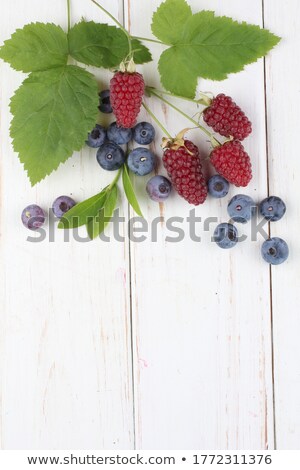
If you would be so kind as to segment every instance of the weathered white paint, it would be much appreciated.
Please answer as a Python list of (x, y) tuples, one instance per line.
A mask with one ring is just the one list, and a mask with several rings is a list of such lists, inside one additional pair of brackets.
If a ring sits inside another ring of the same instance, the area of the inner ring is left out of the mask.
[[(1, 62), (1, 180), (2, 184), (1, 205), (1, 284), (3, 292), (1, 299), (1, 361), (3, 365), (1, 373), (1, 444), (3, 448), (130, 448), (134, 446), (130, 334), (130, 305), (127, 246), (117, 242), (105, 243), (98, 240), (94, 243), (63, 242), (63, 234), (57, 231), (55, 243), (44, 242), (35, 244), (26, 242), (27, 232), (19, 222), (20, 212), (25, 205), (34, 202), (50, 208), (54, 198), (61, 194), (72, 194), (79, 201), (98, 192), (110, 179), (111, 175), (100, 171), (93, 152), (86, 149), (72, 158), (53, 175), (32, 189), (11, 146), (8, 132), (10, 117), (8, 111), (9, 98), (23, 78)], [(25, 23), (38, 20), (58, 22), (66, 27), (66, 3), (59, 1), (55, 3), (36, 0), (14, 1), (1, 5), (1, 41)], [(73, 22), (83, 17), (103, 21), (108, 20), (92, 3), (72, 0)], [(122, 20), (123, 9), (108, 0), (102, 3)], [(109, 74), (102, 71), (97, 73), (104, 83), (108, 83)]]
[[(244, 243), (230, 252), (220, 252), (210, 241), (211, 233), (216, 224), (212, 224), (209, 232), (203, 233), (203, 243), (191, 242), (188, 236), (182, 243), (164, 243), (167, 232), (165, 224), (160, 224), (158, 243), (131, 244), (132, 259), (133, 319), (135, 370), (136, 426), (137, 446), (144, 448), (273, 448), (273, 437), (270, 306), (269, 269), (260, 259), (259, 248), (261, 241)], [(248, 113), (254, 122), (254, 134), (244, 143), (254, 161), (254, 181), (245, 192), (258, 200), (267, 194), (267, 183), (265, 148), (264, 77), (263, 62), (261, 61), (223, 83), (201, 82), (200, 87), (203, 91), (226, 92), (232, 94)], [(201, 2), (201, 7), (213, 9), (220, 14), (226, 14), (258, 24), (262, 23), (262, 6), (260, 1), (244, 2), (235, 1), (225, 2), (208, 0)], [(150, 25), (138, 20), (143, 16), (150, 18), (153, 7), (159, 5), (159, 1), (151, 2), (143, 1), (127, 3), (132, 34), (150, 36)], [(163, 212), (166, 218), (173, 216), (187, 217), (189, 207), (175, 196), (160, 208), (154, 203), (145, 201), (143, 209), (149, 222)], [(173, 134), (189, 126), (189, 122), (156, 102), (151, 105)], [(209, 200), (207, 204), (196, 209), (196, 214), (203, 218), (215, 216), (222, 221), (228, 220), (225, 201)], [(153, 65), (145, 66), (148, 83), (159, 86), (158, 75)], [(196, 131), (190, 133), (200, 145), (206, 139)], [(190, 102), (182, 105), (189, 114), (193, 113)], [(190, 2), (195, 12), (199, 7), (199, 1)], [(242, 192), (234, 188), (230, 194)], [(158, 141), (155, 148), (161, 154)], [(161, 49), (156, 48), (157, 56)]]
[(270, 188), (270, 194), (277, 194), (285, 199), (288, 207), (286, 216), (279, 222), (271, 225), (271, 234), (286, 239), (290, 247), (290, 260), (284, 265), (272, 268), (272, 282), (274, 341), (274, 366), (276, 426), (277, 445), (279, 449), (298, 449), (300, 440), (300, 354), (299, 341), (300, 319), (299, 311), (300, 299), (300, 276), (299, 263), (300, 249), (298, 233), (300, 216), (299, 199), (300, 175), (300, 163), (298, 151), (297, 137), (299, 133), (300, 65), (299, 49), (300, 41), (299, 23), (300, 5), (297, 0), (291, 0), (286, 11), (282, 15), (279, 2), (265, 0), (265, 24), (283, 37), (282, 44), (266, 61), (266, 86)]
[[(91, 243), (63, 242), (63, 233), (56, 234), (56, 242), (26, 243), (27, 232), (18, 221), (21, 209), (31, 201), (49, 207), (58, 194), (73, 194), (79, 201), (95, 193), (111, 176), (99, 171), (93, 152), (85, 149), (35, 188), (31, 188), (11, 147), (9, 136), (9, 98), (22, 80), (22, 76), (0, 62), (1, 143), (0, 276), (0, 444), (3, 449), (16, 448), (188, 448), (271, 449), (275, 446), (274, 423), (279, 448), (297, 448), (300, 436), (299, 350), (297, 342), (297, 295), (294, 291), (300, 280), (297, 268), (297, 233), (291, 233), (289, 220), (297, 221), (297, 208), (293, 207), (297, 192), (299, 165), (294, 145), (298, 115), (296, 106), (285, 106), (299, 97), (299, 61), (297, 54), (299, 39), (296, 20), (299, 16), (299, 4), (292, 0), (282, 19), (279, 0), (201, 0), (189, 0), (195, 11), (204, 8), (261, 25), (264, 17), (266, 25), (287, 39), (268, 58), (266, 75), (268, 136), (266, 140), (265, 80), (263, 60), (221, 83), (202, 81), (198, 89), (232, 94), (248, 113), (254, 124), (253, 135), (244, 143), (253, 160), (254, 180), (245, 192), (259, 201), (267, 195), (269, 178), (270, 191), (286, 198), (290, 209), (285, 219), (272, 226), (272, 233), (291, 240), (291, 262), (271, 270), (261, 261), (259, 251), (262, 240), (244, 242), (229, 253), (217, 249), (210, 241), (215, 222), (207, 232), (199, 225), (202, 243), (192, 242), (187, 234), (182, 243), (166, 242), (166, 222), (158, 222), (158, 242), (129, 243), (126, 234), (126, 243), (95, 241)], [(66, 2), (26, 1), (11, 0), (1, 6), (0, 41), (8, 37), (15, 28), (31, 21), (54, 21), (66, 26)], [(101, 3), (128, 25), (132, 34), (151, 37), (150, 25), (152, 12), (161, 1), (137, 0), (105, 1)], [(135, 184), (142, 201), (142, 209), (149, 224), (157, 217), (187, 217), (190, 208), (174, 195), (161, 207), (146, 198), (144, 187), (147, 178), (136, 178)], [(188, 122), (153, 99), (147, 99), (149, 105), (172, 133), (189, 126)], [(74, 22), (82, 18), (111, 22), (89, 1), (72, 0), (72, 18)], [(226, 201), (209, 200), (205, 206), (196, 209), (196, 216), (226, 219)], [(158, 73), (152, 63), (140, 68), (149, 84), (159, 87)], [(193, 129), (190, 137), (206, 149), (205, 139)], [(109, 73), (96, 71), (103, 84), (108, 83)], [(190, 104), (174, 101), (190, 114), (194, 112)], [(159, 57), (161, 46), (152, 44), (154, 59)], [(121, 213), (128, 217), (128, 206), (123, 197)], [(160, 131), (153, 149), (160, 155)], [(275, 379), (275, 409), (273, 405), (273, 374)], [(240, 228), (243, 233), (251, 233), (248, 226)], [(272, 312), (275, 337), (272, 345)], [(269, 150), (269, 166), (267, 162), (266, 142)], [(274, 372), (272, 361), (275, 350)]]

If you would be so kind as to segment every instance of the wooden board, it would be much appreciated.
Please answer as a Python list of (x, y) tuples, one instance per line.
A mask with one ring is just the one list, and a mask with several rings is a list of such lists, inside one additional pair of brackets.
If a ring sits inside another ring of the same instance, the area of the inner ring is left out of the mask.
[[(26, 241), (28, 233), (19, 220), (22, 209), (29, 203), (37, 203), (46, 208), (50, 207), (54, 198), (62, 194), (73, 195), (76, 200), (81, 200), (98, 192), (110, 180), (110, 175), (100, 172), (93, 152), (86, 149), (78, 153), (55, 173), (32, 189), (12, 149), (9, 137), (9, 99), (23, 78), (1, 62), (1, 284), (3, 292), (1, 314), (1, 362), (3, 366), (1, 373), (1, 446), (7, 448), (133, 448), (133, 406), (131, 369), (129, 285), (127, 245), (112, 241), (109, 245), (98, 240), (93, 243), (80, 243), (71, 238), (69, 243), (64, 243), (62, 234), (55, 230), (55, 242), (30, 243)], [(65, 2), (48, 3), (37, 0), (27, 0), (20, 5), (20, 1), (14, 0), (1, 7), (1, 41), (9, 36), (14, 29), (32, 21), (55, 21), (66, 27), (66, 13)], [(108, 22), (106, 18), (91, 2), (72, 1), (73, 21), (79, 21), (81, 17)], [(107, 1), (102, 3), (122, 20), (122, 5)], [(103, 83), (108, 83), (109, 74), (97, 73)]]
[[(48, 209), (57, 195), (69, 194), (79, 201), (99, 191), (112, 176), (99, 171), (93, 151), (85, 148), (35, 188), (31, 187), (12, 148), (9, 135), (9, 99), (24, 77), (0, 62), (0, 192), (0, 448), (5, 449), (121, 449), (249, 449), (298, 448), (300, 438), (300, 357), (297, 334), (299, 327), (299, 255), (297, 228), (300, 166), (296, 147), (300, 69), (298, 49), (300, 42), (297, 21), (300, 12), (297, 0), (291, 0), (283, 15), (280, 0), (188, 0), (194, 11), (207, 8), (232, 17), (268, 27), (285, 39), (266, 61), (261, 60), (221, 83), (201, 80), (198, 90), (229, 93), (243, 107), (253, 122), (253, 134), (244, 144), (253, 161), (254, 179), (246, 190), (231, 189), (230, 196), (242, 192), (250, 195), (258, 202), (270, 193), (282, 196), (288, 204), (288, 216), (270, 228), (272, 234), (287, 239), (291, 247), (291, 258), (285, 265), (270, 269), (260, 258), (261, 237), (250, 240), (251, 225), (238, 227), (249, 238), (230, 252), (219, 250), (211, 241), (212, 232), (219, 221), (227, 221), (226, 201), (209, 200), (205, 206), (196, 208), (198, 241), (191, 241), (189, 223), (190, 207), (173, 194), (165, 204), (158, 205), (146, 198), (146, 178), (136, 178), (134, 182), (149, 228), (144, 242), (129, 241), (127, 231), (128, 217), (134, 215), (122, 195), (119, 214), (125, 216), (126, 222), (122, 227), (125, 241), (79, 243), (71, 237), (68, 243), (56, 229), (54, 242), (47, 237), (42, 243), (28, 243), (28, 234), (19, 221), (21, 211), (28, 203), (37, 203)], [(66, 2), (30, 0), (9, 0), (0, 6), (0, 44), (17, 28), (34, 21), (56, 22), (66, 27)], [(160, 0), (100, 0), (135, 36), (151, 37), (151, 17)], [(147, 104), (173, 135), (190, 123), (154, 98), (146, 98)], [(92, 2), (72, 0), (72, 22), (80, 21), (81, 17), (112, 23)], [(147, 84), (160, 88), (155, 62), (138, 68), (145, 74)], [(197, 129), (188, 134), (206, 153), (209, 145)], [(170, 231), (170, 217), (177, 217), (173, 224), (184, 230), (184, 240), (175, 242), (176, 233)], [(191, 116), (198, 111), (191, 103), (171, 100)], [(110, 73), (92, 69), (103, 87), (108, 85)], [(158, 130), (153, 150), (161, 157), (160, 144), (162, 133)], [(159, 44), (150, 44), (156, 62), (162, 49)], [(156, 172), (166, 174), (160, 162)], [(143, 110), (141, 119), (150, 119)]]
[[(135, 380), (136, 432), (138, 448), (273, 448), (273, 428), (269, 267), (261, 261), (259, 250), (261, 242), (245, 242), (230, 252), (220, 252), (210, 239), (216, 223), (212, 223), (209, 232), (204, 232), (200, 223), (197, 232), (202, 234), (203, 241), (197, 243), (190, 240), (187, 221), (182, 225), (187, 235), (182, 243), (164, 242), (168, 233), (165, 222), (159, 225), (158, 243), (145, 242), (131, 245), (132, 271), (134, 275), (132, 282)], [(265, 150), (264, 75), (263, 61), (261, 61), (223, 83), (201, 82), (201, 90), (231, 93), (247, 112), (254, 122), (254, 136), (248, 139), (245, 145), (254, 160), (255, 176), (252, 184), (245, 192), (258, 200), (266, 196), (267, 180)], [(259, 24), (262, 22), (262, 2), (216, 1), (201, 1), (201, 7)], [(142, 16), (150, 18), (153, 8), (161, 2), (128, 2), (126, 11), (133, 35), (150, 36), (150, 26), (138, 21)], [(161, 209), (154, 203), (145, 201), (143, 209), (147, 220), (151, 221), (163, 212), (165, 219), (174, 216), (186, 218), (190, 209), (174, 195)], [(151, 107), (173, 134), (190, 125), (173, 111), (151, 100)], [(217, 217), (219, 221), (227, 221), (226, 203), (210, 199), (206, 205), (196, 209), (196, 215), (203, 218)], [(158, 73), (151, 64), (144, 69), (151, 85), (159, 87)], [(189, 133), (200, 146), (205, 139), (196, 131)], [(191, 115), (198, 110), (185, 103), (182, 108)], [(190, 2), (195, 12), (199, 7), (199, 1)], [(230, 195), (242, 192), (232, 188)], [(155, 48), (157, 57), (161, 50), (160, 46)], [(155, 150), (161, 154), (158, 143)]]

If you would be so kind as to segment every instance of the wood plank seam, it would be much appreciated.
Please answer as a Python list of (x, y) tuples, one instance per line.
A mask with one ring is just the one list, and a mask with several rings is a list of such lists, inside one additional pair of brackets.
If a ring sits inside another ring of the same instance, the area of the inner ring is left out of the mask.
[[(274, 352), (274, 340), (273, 317), (273, 303), (272, 280), (272, 267), (270, 264), (269, 271), (270, 293), (270, 314), (271, 336), (271, 350), (272, 382), (272, 389), (273, 411), (273, 421), (274, 443), (274, 449), (276, 450), (277, 446), (276, 433), (276, 412), (275, 389), (275, 368), (274, 359), (275, 361)], [(269, 150), (269, 140), (268, 117), (267, 90), (266, 58), (264, 56), (263, 60), (264, 68), (264, 96), (265, 118), (265, 127), (266, 149), (266, 160), (267, 182), (267, 195), (270, 196), (270, 173)], [(264, 29), (265, 27), (265, 5), (264, 0), (262, 0), (262, 23)], [(272, 223), (268, 222), (268, 236), (271, 237), (271, 224)]]

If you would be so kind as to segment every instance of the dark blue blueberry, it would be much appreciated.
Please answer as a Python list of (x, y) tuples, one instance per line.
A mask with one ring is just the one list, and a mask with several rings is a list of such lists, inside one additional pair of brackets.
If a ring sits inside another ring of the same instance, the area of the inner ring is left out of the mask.
[(269, 221), (277, 221), (281, 219), (284, 215), (286, 211), (286, 206), (284, 202), (278, 197), (274, 196), (270, 196), (262, 201), (259, 206), (259, 209), (262, 216)]
[(134, 127), (133, 132), (133, 138), (138, 144), (143, 145), (147, 145), (154, 141), (155, 135), (155, 129), (152, 124), (151, 124), (147, 122), (140, 122)]
[(106, 138), (106, 131), (101, 125), (97, 124), (96, 124), (95, 128), (88, 134), (88, 138), (86, 142), (88, 146), (92, 147), (93, 148), (97, 148), (99, 147), (105, 142)]
[(208, 190), (211, 195), (212, 196), (216, 198), (222, 198), (226, 196), (228, 194), (229, 190), (229, 183), (226, 179), (219, 175), (214, 175), (209, 179), (208, 184)]
[(43, 210), (40, 206), (33, 204), (28, 206), (22, 211), (21, 218), (22, 222), (25, 227), (31, 230), (35, 230), (38, 229), (44, 225), (46, 218), (45, 214)]
[(104, 113), (109, 114), (113, 112), (113, 110), (110, 101), (110, 90), (108, 89), (109, 90), (104, 90), (99, 93), (99, 110)]
[(52, 210), (54, 214), (57, 218), (60, 218), (73, 207), (77, 204), (76, 203), (71, 197), (67, 196), (59, 196), (59, 197), (55, 199), (52, 205)]
[(255, 214), (256, 210), (256, 205), (251, 197), (242, 194), (238, 194), (231, 199), (228, 205), (228, 213), (231, 218), (234, 222), (245, 223), (249, 221)]
[(237, 244), (238, 240), (238, 233), (237, 228), (233, 225), (229, 223), (220, 223), (216, 228), (214, 232), (214, 236), (213, 238), (214, 242), (216, 242), (219, 247), (225, 249), (229, 249), (233, 247)]
[(132, 130), (128, 128), (125, 128), (117, 126), (116, 122), (114, 122), (108, 127), (107, 132), (107, 134), (108, 140), (113, 142), (119, 145), (126, 144), (131, 140), (132, 140)]
[(128, 166), (131, 171), (136, 174), (140, 176), (146, 175), (150, 173), (154, 170), (155, 164), (155, 155), (151, 151), (146, 148), (139, 147), (135, 149), (129, 154), (128, 159)]
[(150, 198), (154, 201), (158, 202), (162, 202), (166, 200), (169, 196), (172, 188), (171, 182), (165, 177), (160, 175), (156, 175), (149, 180), (146, 186), (146, 190)]
[(100, 147), (97, 152), (97, 160), (100, 166), (104, 169), (110, 171), (119, 170), (125, 162), (126, 157), (123, 149), (113, 142), (107, 142)]
[(262, 256), (265, 261), (270, 264), (274, 265), (278, 265), (284, 262), (288, 258), (289, 254), (289, 249), (287, 243), (282, 239), (277, 237), (273, 237), (265, 241), (262, 246), (261, 251)]

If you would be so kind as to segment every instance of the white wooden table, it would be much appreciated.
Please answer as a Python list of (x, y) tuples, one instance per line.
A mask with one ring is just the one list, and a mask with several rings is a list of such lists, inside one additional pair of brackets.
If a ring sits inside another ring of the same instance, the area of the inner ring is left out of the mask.
[[(124, 224), (125, 243), (96, 241), (88, 243), (63, 242), (63, 233), (56, 233), (54, 242), (30, 243), (19, 219), (22, 208), (33, 201), (47, 208), (59, 194), (72, 194), (78, 201), (95, 194), (112, 176), (99, 170), (92, 150), (84, 149), (43, 182), (32, 189), (11, 146), (9, 135), (9, 99), (24, 77), (0, 63), (1, 148), (0, 152), (1, 224), (0, 255), (1, 264), (0, 359), (0, 442), (3, 449), (47, 448), (142, 449), (226, 448), (231, 449), (299, 449), (300, 437), (300, 281), (299, 258), (300, 180), (299, 133), (300, 63), (299, 0), (289, 0), (284, 8), (281, 0), (189, 0), (195, 11), (208, 8), (237, 19), (266, 26), (284, 39), (269, 56), (222, 83), (202, 81), (198, 89), (231, 94), (253, 120), (254, 132), (245, 145), (253, 160), (254, 180), (245, 192), (260, 202), (268, 193), (281, 196), (289, 206), (285, 218), (271, 226), (271, 235), (284, 237), (290, 245), (290, 260), (285, 264), (271, 269), (260, 258), (261, 239), (243, 243), (230, 252), (220, 250), (210, 242), (211, 233), (205, 232), (201, 243), (192, 242), (187, 235), (182, 243), (165, 243), (166, 223), (158, 224), (158, 242), (130, 243)], [(17, 28), (34, 21), (56, 22), (67, 27), (65, 0), (2, 0), (0, 10), (0, 43)], [(159, 4), (160, 0), (102, 0), (102, 4), (129, 27), (133, 35), (151, 37), (150, 25), (152, 12)], [(190, 207), (173, 195), (162, 208), (142, 196), (142, 208), (148, 222), (161, 215), (186, 217)], [(189, 125), (186, 121), (156, 101), (148, 100), (149, 105), (173, 133)], [(82, 17), (107, 22), (107, 18), (88, 0), (72, 0), (72, 22)], [(196, 208), (196, 216), (216, 216), (222, 221), (226, 220), (226, 201), (209, 200), (206, 206)], [(157, 68), (151, 64), (141, 67), (148, 84), (159, 86)], [(121, 214), (128, 218), (132, 213), (123, 197), (120, 202)], [(105, 87), (110, 74), (99, 69), (96, 73)], [(138, 194), (142, 194), (145, 179), (135, 181)], [(157, 58), (161, 47), (154, 43), (152, 50)], [(192, 113), (189, 103), (183, 103), (183, 110)], [(159, 131), (155, 147), (159, 154), (160, 135)], [(200, 135), (194, 132), (191, 137), (200, 142)], [(242, 191), (231, 189), (230, 196)]]

